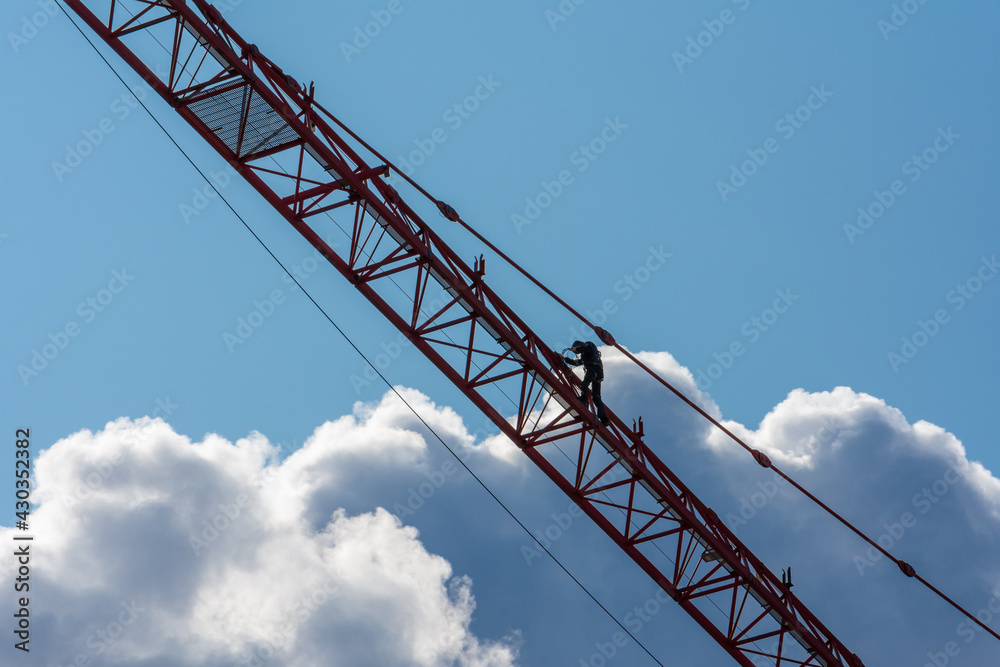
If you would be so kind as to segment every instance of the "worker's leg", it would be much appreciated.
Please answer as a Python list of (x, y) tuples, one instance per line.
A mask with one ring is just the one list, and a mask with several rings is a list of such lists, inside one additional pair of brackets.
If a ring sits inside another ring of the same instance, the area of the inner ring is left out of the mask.
[(596, 374), (592, 370), (588, 369), (585, 372), (581, 387), (581, 401), (586, 405), (588, 401), (592, 383), (597, 384), (594, 382)]
[(598, 417), (601, 422), (606, 424), (609, 420), (606, 413), (601, 394), (601, 381), (593, 381), (593, 397)]

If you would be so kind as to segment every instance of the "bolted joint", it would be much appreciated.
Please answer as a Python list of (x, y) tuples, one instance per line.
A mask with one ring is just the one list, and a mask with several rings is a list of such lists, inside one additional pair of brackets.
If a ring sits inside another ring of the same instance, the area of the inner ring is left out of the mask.
[(387, 189), (387, 201), (393, 205), (398, 207), (402, 200), (395, 188), (388, 184), (383, 184)]
[(762, 452), (756, 449), (751, 450), (751, 454), (758, 464), (765, 468), (770, 468), (772, 464), (768, 456)]
[(440, 212), (445, 218), (453, 222), (457, 222), (460, 220), (460, 216), (453, 207), (442, 201), (437, 201), (436, 204)]
[(594, 326), (593, 328), (595, 332), (601, 341), (605, 344), (611, 346), (616, 346), (616, 341), (614, 337), (613, 337), (611, 333), (600, 327)]

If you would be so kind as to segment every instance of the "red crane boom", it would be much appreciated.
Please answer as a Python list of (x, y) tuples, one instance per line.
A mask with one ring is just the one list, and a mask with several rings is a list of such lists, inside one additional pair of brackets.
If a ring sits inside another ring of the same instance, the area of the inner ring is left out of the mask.
[[(602, 425), (579, 397), (579, 381), (555, 353), (486, 285), (482, 264), (469, 267), (401, 198), (387, 181), (388, 165), (368, 166), (357, 153), (360, 149), (335, 129), (337, 122), (315, 103), (313, 87), (305, 88), (232, 30), (218, 10), (203, 0), (65, 0), (66, 4), (193, 127), (251, 185), (550, 478), (741, 665), (811, 665), (863, 667), (861, 663), (643, 442), (642, 433), (630, 428), (609, 409), (610, 424)], [(164, 37), (171, 62), (160, 77), (130, 45), (145, 29)], [(349, 249), (339, 254), (320, 237), (333, 212), (351, 222)], [(432, 306), (427, 289), (433, 280), (449, 295), (443, 306)], [(288, 173), (270, 166), (272, 157), (297, 166)], [(518, 412), (509, 420), (501, 409), (511, 395)], [(437, 202), (445, 217), (457, 218), (450, 206)], [(86, 6), (101, 4), (99, 15)]]

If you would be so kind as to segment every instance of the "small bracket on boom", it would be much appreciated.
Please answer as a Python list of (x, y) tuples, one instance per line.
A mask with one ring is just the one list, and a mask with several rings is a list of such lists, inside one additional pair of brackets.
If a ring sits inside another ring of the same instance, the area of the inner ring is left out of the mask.
[(782, 569), (781, 576), (781, 581), (784, 586), (790, 591), (793, 586), (792, 579), (792, 575), (791, 573), (792, 569), (790, 565), (787, 569)]
[(644, 434), (643, 420), (640, 415), (637, 422), (633, 419), (633, 431), (636, 436), (641, 440), (643, 438)]
[(473, 269), (474, 273), (474, 283), (478, 283), (485, 275), (485, 260), (484, 255), (481, 254), (478, 258), (474, 258), (474, 265)]

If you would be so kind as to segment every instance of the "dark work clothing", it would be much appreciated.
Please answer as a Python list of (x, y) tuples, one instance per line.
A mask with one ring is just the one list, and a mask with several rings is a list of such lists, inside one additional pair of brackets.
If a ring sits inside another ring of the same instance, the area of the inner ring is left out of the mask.
[(585, 375), (582, 384), (582, 390), (581, 399), (586, 404), (591, 384), (593, 389), (593, 397), (598, 417), (602, 422), (607, 423), (608, 419), (606, 413), (602, 400), (601, 391), (601, 383), (603, 379), (603, 371), (601, 366), (585, 366)]
[(575, 345), (572, 350), (580, 355), (580, 359), (564, 358), (567, 363), (576, 366), (583, 365), (585, 372), (581, 389), (581, 400), (586, 405), (592, 387), (594, 403), (598, 417), (603, 423), (607, 423), (608, 419), (602, 399), (601, 392), (601, 384), (604, 378), (603, 367), (599, 352), (593, 343), (588, 342), (581, 345)]

